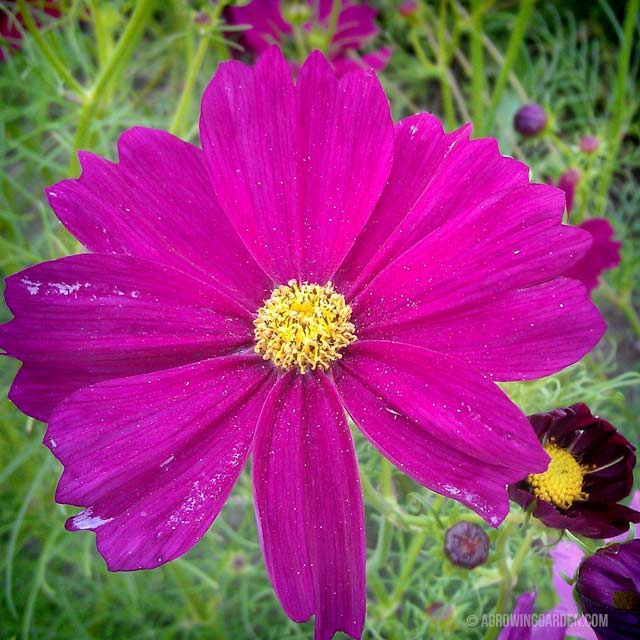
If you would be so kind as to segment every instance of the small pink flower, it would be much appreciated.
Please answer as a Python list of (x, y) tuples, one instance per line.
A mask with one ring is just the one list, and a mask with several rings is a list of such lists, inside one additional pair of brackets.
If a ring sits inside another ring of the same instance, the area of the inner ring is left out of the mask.
[(590, 135), (586, 135), (581, 137), (579, 142), (580, 150), (584, 153), (595, 153), (599, 149), (600, 145), (600, 139), (596, 136)]
[(272, 47), (251, 68), (235, 61), (222, 64), (203, 96), (200, 126), (202, 150), (157, 129), (134, 128), (121, 135), (117, 163), (81, 152), (82, 176), (48, 188), (49, 201), (62, 222), (91, 252), (37, 265), (8, 278), (4, 297), (16, 318), (0, 327), (0, 346), (23, 364), (9, 395), (24, 412), (49, 423), (44, 441), (65, 467), (55, 499), (85, 508), (66, 523), (70, 530), (95, 530), (98, 548), (113, 571), (156, 567), (184, 554), (198, 542), (218, 515), (250, 455), (259, 535), (271, 580), (286, 613), (297, 622), (315, 615), (316, 639), (327, 640), (339, 629), (359, 639), (365, 616), (365, 542), (363, 500), (347, 413), (374, 446), (419, 483), (469, 506), (492, 526), (498, 526), (510, 509), (505, 486), (546, 468), (548, 459), (524, 415), (494, 383), (543, 377), (576, 362), (598, 342), (606, 326), (581, 283), (561, 276), (591, 245), (588, 233), (561, 223), (565, 199), (555, 187), (529, 183), (527, 166), (499, 154), (495, 139), (470, 140), (470, 126), (446, 134), (436, 117), (422, 113), (392, 124), (387, 98), (373, 72), (357, 72), (338, 79), (321, 53), (309, 56), (295, 82), (282, 52)]
[(602, 218), (591, 218), (577, 226), (585, 231), (589, 232), (593, 239), (592, 246), (585, 256), (580, 259), (564, 274), (568, 277), (582, 281), (590, 291), (597, 287), (601, 276), (604, 271), (617, 267), (621, 262), (620, 251), (622, 244), (613, 238), (615, 232), (610, 222)]
[(551, 611), (534, 618), (533, 614), (537, 593), (533, 592), (527, 592), (517, 597), (515, 606), (511, 614), (509, 623), (499, 633), (498, 640), (563, 640), (566, 635), (566, 628), (557, 617), (552, 617)]
[(417, 0), (404, 0), (399, 3), (398, 8), (398, 13), (404, 17), (410, 17), (416, 15), (419, 9), (419, 5)]
[[(620, 255), (621, 243), (613, 238), (615, 231), (609, 221), (603, 218), (591, 218), (577, 226), (590, 233), (593, 239), (592, 244), (588, 252), (571, 267), (565, 274), (568, 277), (574, 278), (584, 283), (590, 291), (598, 286), (600, 277), (604, 271), (617, 267), (620, 263), (621, 259)], [(557, 185), (565, 194), (567, 214), (569, 216), (573, 208), (575, 189), (581, 178), (580, 171), (574, 167), (565, 171), (560, 177)]]
[(581, 172), (576, 168), (571, 168), (562, 173), (559, 179), (557, 186), (565, 192), (567, 214), (570, 215), (573, 208), (576, 187), (581, 178)]
[[(20, 42), (23, 35), (24, 21), (24, 17), (19, 9), (17, 1), (12, 0), (7, 0), (0, 9), (0, 37), (3, 41), (0, 47), (0, 61), (4, 60), (7, 47), (16, 50), (20, 48)], [(60, 17), (60, 3), (55, 0), (26, 0), (27, 7), (33, 12), (34, 21), (39, 24), (38, 19), (39, 15), (46, 15), (56, 18)]]
[[(380, 71), (386, 66), (391, 55), (391, 51), (387, 46), (370, 53), (361, 54), (357, 52), (371, 42), (379, 31), (375, 23), (376, 10), (367, 3), (358, 4), (350, 0), (340, 0), (341, 4), (335, 31), (332, 35), (328, 50), (328, 57), (337, 73), (341, 75), (355, 69), (370, 68)], [(294, 26), (283, 15), (281, 0), (252, 0), (248, 5), (227, 7), (225, 13), (228, 23), (234, 25), (250, 25), (249, 29), (241, 32), (241, 42), (246, 50), (260, 54), (273, 44), (283, 45), (293, 37)], [(321, 35), (325, 34), (330, 27), (330, 20), (333, 7), (333, 0), (302, 0), (301, 5), (294, 5), (299, 13), (308, 6), (308, 16), (302, 16), (302, 31), (307, 32), (317, 31)], [(293, 17), (287, 16), (292, 22)]]

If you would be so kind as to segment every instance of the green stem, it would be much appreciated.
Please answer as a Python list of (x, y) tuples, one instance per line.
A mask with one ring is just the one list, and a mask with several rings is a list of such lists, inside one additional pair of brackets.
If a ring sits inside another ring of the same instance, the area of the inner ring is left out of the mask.
[(412, 527), (422, 528), (424, 525), (424, 516), (415, 516), (404, 512), (393, 498), (389, 499), (384, 497), (379, 493), (365, 474), (361, 474), (361, 486), (364, 497), (367, 503), (375, 508), (383, 516), (389, 519), (391, 524), (400, 528), (405, 529)]
[(208, 48), (210, 39), (210, 33), (206, 32), (202, 36), (195, 54), (191, 59), (188, 69), (183, 90), (181, 95), (169, 129), (172, 134), (180, 137), (185, 131), (184, 120), (192, 101), (192, 95), (194, 86), (206, 52)]
[(19, 6), (20, 14), (23, 18), (26, 27), (29, 33), (42, 53), (63, 81), (75, 92), (80, 96), (86, 95), (86, 91), (70, 73), (46, 41), (35, 23), (25, 0), (19, 0), (18, 4)]
[(551, 131), (547, 131), (542, 135), (545, 135), (556, 147), (564, 157), (564, 161), (570, 165), (576, 157), (576, 153), (554, 133)]
[[(510, 565), (508, 555), (508, 544), (512, 533), (520, 524), (518, 520), (511, 520), (503, 530), (497, 542), (497, 553), (499, 570), (502, 576), (495, 611), (496, 615), (504, 614), (510, 601), (513, 587), (517, 580), (518, 575), (536, 532), (535, 528), (529, 527)], [(495, 640), (500, 630), (499, 626), (489, 626), (485, 634), (485, 640)]]
[(405, 592), (409, 585), (413, 576), (413, 571), (421, 550), (423, 549), (426, 540), (428, 536), (428, 529), (425, 527), (414, 535), (406, 555), (406, 559), (396, 583), (396, 586), (390, 598), (386, 614), (391, 615), (399, 605)]
[(110, 34), (105, 24), (104, 15), (101, 7), (96, 0), (90, 0), (90, 4), (91, 16), (93, 20), (94, 31), (96, 39), (97, 47), (98, 60), (100, 67), (104, 66), (107, 62), (110, 49)]
[(387, 499), (393, 499), (394, 495), (393, 493), (392, 474), (392, 465), (385, 457), (381, 457), (380, 479), (381, 493)]
[(392, 526), (388, 518), (381, 514), (376, 547), (371, 559), (368, 563), (368, 572), (373, 573), (377, 572), (385, 563), (389, 553), (391, 544)]
[(598, 547), (594, 542), (593, 539), (587, 539), (576, 535), (567, 530), (566, 529), (565, 534), (567, 538), (578, 545), (582, 549), (585, 554), (590, 555), (594, 554)]
[(477, 136), (482, 136), (484, 131), (484, 56), (482, 40), (483, 26), (482, 0), (472, 0), (472, 17), (470, 37), (470, 48), (472, 104), (472, 112)]
[[(380, 526), (376, 548), (369, 565), (369, 570), (373, 572), (383, 566), (386, 561), (390, 549), (392, 528), (390, 521), (383, 513), (380, 518)], [(393, 493), (392, 474), (392, 464), (385, 458), (381, 456), (380, 481), (381, 493), (384, 498), (390, 501), (394, 499)]]
[(523, 0), (520, 4), (513, 31), (510, 38), (505, 56), (503, 65), (501, 66), (491, 99), (485, 124), (490, 127), (492, 126), (494, 121), (496, 112), (506, 86), (509, 75), (519, 53), (533, 10), (535, 0)]
[(328, 57), (330, 47), (337, 28), (338, 19), (342, 6), (342, 0), (333, 0), (331, 13), (329, 19), (328, 27), (326, 31), (326, 43), (324, 52)]
[(38, 595), (40, 591), (45, 585), (45, 576), (47, 565), (55, 549), (55, 544), (62, 531), (62, 527), (53, 527), (47, 537), (35, 567), (33, 578), (23, 615), (21, 630), (21, 637), (26, 640), (31, 636), (30, 632)]
[(515, 582), (519, 574), (527, 554), (531, 548), (531, 544), (536, 533), (536, 529), (532, 527), (528, 529), (528, 530), (521, 544), (514, 557), (511, 567), (511, 574), (515, 584)]
[(448, 73), (449, 58), (447, 54), (446, 32), (446, 7), (447, 5), (446, 0), (441, 0), (439, 14), (437, 43), (438, 41), (438, 65), (440, 69), (440, 81), (445, 119), (448, 128), (451, 129), (455, 127), (456, 119)]
[(630, 291), (628, 291), (618, 294), (605, 283), (601, 283), (600, 289), (607, 297), (611, 302), (617, 306), (619, 310), (623, 313), (636, 337), (640, 339), (640, 318), (631, 301)]
[(603, 168), (598, 196), (601, 213), (604, 213), (607, 205), (607, 199), (615, 167), (618, 160), (618, 154), (622, 138), (624, 114), (624, 102), (626, 90), (626, 82), (633, 42), (633, 36), (637, 21), (640, 0), (630, 0), (627, 6), (623, 29), (623, 40), (618, 58), (618, 63), (613, 94), (613, 113), (610, 122), (608, 138), (610, 142), (609, 152)]
[(413, 28), (409, 34), (409, 41), (413, 48), (417, 58), (421, 64), (423, 66), (430, 76), (439, 77), (440, 71), (438, 67), (429, 60), (419, 40), (417, 31)]
[(87, 95), (79, 116), (78, 123), (74, 139), (73, 149), (74, 153), (70, 161), (70, 173), (77, 173), (79, 165), (75, 152), (85, 145), (88, 135), (91, 122), (100, 104), (103, 93), (110, 83), (117, 83), (124, 69), (134, 50), (138, 40), (144, 31), (155, 0), (138, 0), (130, 19), (107, 64), (103, 66), (94, 85)]

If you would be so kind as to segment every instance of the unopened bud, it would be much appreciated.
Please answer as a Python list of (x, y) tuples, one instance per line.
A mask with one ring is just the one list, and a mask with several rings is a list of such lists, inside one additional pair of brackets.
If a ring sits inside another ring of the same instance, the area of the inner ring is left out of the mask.
[(418, 4), (417, 0), (404, 0), (398, 4), (398, 13), (404, 17), (410, 17), (415, 15), (418, 11)]
[(542, 106), (536, 103), (530, 103), (520, 108), (516, 113), (514, 117), (514, 127), (518, 133), (525, 137), (532, 137), (538, 135), (545, 130), (548, 120), (548, 115)]
[(293, 25), (302, 25), (308, 22), (312, 19), (313, 13), (312, 7), (310, 3), (293, 0), (294, 1), (285, 1), (282, 6), (282, 14), (285, 21)]
[(485, 532), (477, 525), (466, 521), (460, 521), (448, 530), (445, 535), (445, 552), (450, 561), (454, 564), (461, 567), (472, 569), (486, 562), (490, 544), (489, 539)]
[(579, 143), (580, 150), (585, 153), (593, 153), (597, 151), (600, 145), (600, 139), (596, 136), (591, 135), (581, 136)]

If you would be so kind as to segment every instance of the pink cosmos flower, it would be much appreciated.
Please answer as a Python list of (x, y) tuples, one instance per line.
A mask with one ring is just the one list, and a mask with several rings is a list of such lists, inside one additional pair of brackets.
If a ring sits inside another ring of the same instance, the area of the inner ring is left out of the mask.
[(564, 274), (568, 277), (578, 279), (586, 285), (589, 290), (596, 288), (604, 271), (617, 267), (621, 262), (620, 251), (622, 244), (613, 237), (615, 232), (610, 222), (603, 218), (593, 218), (585, 221), (578, 227), (590, 233), (593, 239), (591, 249)]
[(526, 592), (517, 597), (515, 606), (511, 614), (509, 623), (501, 630), (497, 640), (563, 640), (566, 635), (566, 625), (562, 624), (560, 617), (555, 617), (549, 612), (534, 617), (534, 607), (537, 596), (537, 592)]
[(272, 47), (252, 69), (238, 62), (223, 63), (203, 96), (200, 125), (202, 150), (161, 131), (134, 127), (120, 137), (118, 164), (81, 152), (82, 177), (57, 183), (47, 193), (59, 220), (92, 252), (36, 265), (7, 279), (6, 301), (16, 318), (0, 328), (0, 346), (23, 362), (10, 396), (25, 413), (49, 423), (44, 441), (64, 466), (56, 500), (85, 508), (66, 523), (69, 530), (95, 530), (98, 548), (112, 570), (152, 569), (185, 553), (204, 535), (222, 507), (251, 453), (257, 526), (271, 580), (286, 613), (297, 622), (316, 616), (316, 638), (325, 640), (339, 630), (360, 638), (365, 614), (365, 545), (363, 503), (347, 412), (373, 445), (419, 483), (464, 503), (496, 527), (509, 510), (506, 485), (547, 467), (548, 459), (526, 418), (493, 382), (544, 377), (576, 361), (596, 344), (606, 327), (580, 282), (558, 276), (590, 248), (590, 234), (562, 223), (564, 194), (551, 186), (529, 183), (527, 166), (499, 154), (495, 139), (470, 140), (470, 126), (446, 134), (436, 117), (421, 113), (393, 125), (386, 97), (374, 73), (357, 71), (338, 79), (321, 53), (311, 54), (295, 82), (282, 52)]
[[(592, 218), (583, 222), (578, 226), (592, 235), (593, 241), (590, 250), (563, 275), (579, 280), (585, 284), (590, 291), (596, 288), (604, 271), (615, 268), (620, 264), (621, 258), (620, 253), (621, 243), (613, 238), (615, 231), (609, 221), (603, 218)], [(578, 169), (573, 168), (567, 170), (560, 176), (557, 186), (565, 193), (567, 214), (569, 217), (572, 211), (576, 186), (581, 179), (581, 175)]]
[[(357, 51), (367, 45), (378, 34), (379, 30), (375, 23), (376, 10), (366, 3), (358, 4), (350, 0), (340, 0), (340, 8), (335, 29), (328, 48), (328, 57), (339, 76), (360, 68), (372, 68), (379, 71), (385, 68), (391, 56), (391, 50), (385, 46), (371, 53), (358, 55)], [(234, 25), (250, 25), (250, 28), (242, 32), (241, 41), (245, 49), (260, 54), (273, 44), (282, 45), (293, 37), (294, 27), (283, 15), (281, 0), (253, 0), (245, 5), (228, 7), (225, 12), (228, 23)], [(325, 37), (330, 27), (333, 0), (304, 0), (298, 5), (292, 5), (300, 13), (308, 6), (308, 20), (303, 15), (302, 30), (312, 36), (315, 31), (318, 37)]]

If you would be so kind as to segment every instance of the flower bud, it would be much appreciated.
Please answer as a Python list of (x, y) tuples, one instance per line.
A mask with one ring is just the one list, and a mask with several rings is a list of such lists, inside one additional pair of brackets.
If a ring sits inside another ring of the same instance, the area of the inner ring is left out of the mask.
[(415, 16), (418, 11), (418, 4), (417, 0), (404, 0), (398, 4), (398, 13), (405, 18)]
[(312, 7), (309, 3), (296, 1), (288, 1), (283, 3), (282, 8), (282, 15), (286, 22), (293, 25), (303, 25), (312, 19), (313, 15), (313, 11)]
[(581, 136), (579, 143), (580, 150), (584, 153), (595, 153), (598, 149), (600, 145), (600, 139), (596, 136), (591, 135)]
[(536, 103), (530, 103), (522, 107), (515, 113), (513, 125), (517, 132), (526, 137), (532, 137), (537, 135), (544, 131), (548, 122), (548, 115), (542, 106)]
[(446, 620), (451, 618), (453, 611), (452, 607), (448, 606), (442, 601), (435, 601), (430, 603), (427, 607), (425, 611), (428, 616), (436, 620)]
[(198, 11), (194, 17), (194, 23), (199, 26), (206, 26), (211, 24), (211, 18), (209, 14), (203, 11)]
[(450, 561), (455, 565), (469, 569), (472, 569), (486, 562), (490, 544), (489, 539), (485, 532), (477, 525), (466, 521), (460, 521), (448, 530), (445, 535), (445, 552)]

